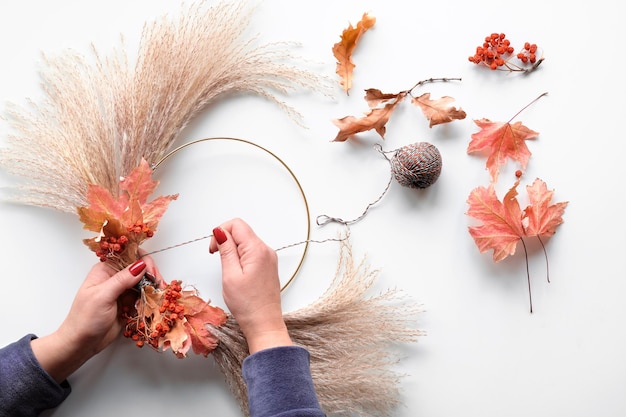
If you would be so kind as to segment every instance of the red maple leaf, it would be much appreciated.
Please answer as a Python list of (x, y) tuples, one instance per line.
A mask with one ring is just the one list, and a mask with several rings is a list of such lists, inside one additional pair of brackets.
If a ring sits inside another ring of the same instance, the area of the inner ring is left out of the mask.
[(526, 236), (550, 237), (554, 234), (557, 226), (563, 223), (562, 215), (568, 203), (562, 202), (550, 204), (554, 194), (554, 190), (548, 190), (546, 185), (543, 181), (536, 179), (532, 185), (526, 187), (528, 192), (530, 204), (524, 209), (524, 215), (522, 220)]
[(488, 187), (476, 187), (470, 194), (468, 200), (469, 208), (466, 214), (482, 221), (482, 225), (469, 227), (469, 231), (481, 253), (492, 249), (494, 262), (498, 262), (515, 252), (517, 244), (524, 234), (522, 223), (522, 211), (516, 198), (517, 194), (516, 186), (520, 183), (516, 182), (514, 186), (508, 191), (502, 201), (498, 200), (493, 184)]
[[(547, 190), (546, 183), (537, 178), (532, 185), (526, 187), (529, 198), (529, 205), (522, 210), (517, 199), (517, 188), (519, 180), (509, 190), (501, 201), (497, 198), (493, 183), (488, 188), (478, 187), (472, 190), (468, 198), (469, 209), (466, 214), (482, 222), (483, 224), (469, 227), (469, 232), (481, 253), (493, 250), (493, 262), (498, 262), (510, 255), (514, 255), (518, 242), (524, 244), (523, 237), (537, 237), (545, 251), (545, 247), (541, 238), (552, 236), (557, 226), (563, 223), (562, 215), (568, 202), (561, 202), (550, 205), (554, 192)], [(529, 291), (530, 297), (530, 279), (528, 275)]]
[(496, 182), (498, 177), (500, 167), (506, 163), (508, 159), (514, 160), (518, 162), (523, 170), (525, 170), (531, 154), (525, 142), (527, 140), (536, 138), (539, 134), (525, 126), (520, 122), (511, 123), (511, 121), (530, 105), (548, 93), (543, 93), (536, 98), (519, 111), (508, 122), (494, 122), (485, 118), (474, 120), (475, 124), (480, 128), (480, 131), (471, 135), (471, 140), (467, 149), (467, 153), (487, 152), (488, 156), (486, 166), (489, 171), (492, 182)]
[(526, 140), (536, 138), (538, 133), (526, 127), (520, 122), (516, 122), (512, 124), (508, 122), (492, 122), (485, 118), (478, 120), (473, 120), (481, 130), (471, 135), (472, 139), (467, 149), (467, 153), (473, 153), (487, 150), (488, 156), (486, 164), (493, 182), (497, 180), (500, 166), (504, 165), (509, 158), (518, 162), (523, 170), (525, 170), (531, 153), (525, 143)]

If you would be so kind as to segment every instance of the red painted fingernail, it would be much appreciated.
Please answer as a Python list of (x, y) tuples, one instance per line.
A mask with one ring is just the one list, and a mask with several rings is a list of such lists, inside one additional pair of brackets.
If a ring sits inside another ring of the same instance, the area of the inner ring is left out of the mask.
[(227, 236), (223, 230), (219, 227), (217, 227), (213, 229), (213, 234), (218, 244), (222, 244), (227, 241)]
[(129, 267), (129, 272), (134, 276), (138, 276), (141, 271), (145, 269), (146, 265), (145, 261), (141, 259), (139, 259)]

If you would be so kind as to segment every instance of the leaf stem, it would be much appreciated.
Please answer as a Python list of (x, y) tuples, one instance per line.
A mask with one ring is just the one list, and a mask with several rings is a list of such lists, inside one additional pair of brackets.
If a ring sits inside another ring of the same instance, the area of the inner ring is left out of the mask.
[(529, 266), (528, 253), (526, 245), (523, 239), (521, 237), (520, 240), (521, 241), (524, 248), (525, 259), (526, 265), (527, 278), (528, 288), (529, 297), (530, 311), (531, 315), (533, 312), (532, 296), (531, 289), (530, 274), (529, 270)]
[(463, 80), (459, 77), (460, 78), (451, 78), (443, 77), (441, 78), (431, 78), (419, 81), (414, 86), (409, 89), (405, 91), (405, 93), (410, 95), (415, 88), (422, 85), (427, 83), (438, 82), (460, 81)]
[(548, 93), (549, 92), (544, 92), (530, 102), (521, 109), (512, 117), (511, 117), (507, 123), (509, 123), (514, 119), (521, 113), (541, 98), (547, 95)]
[(547, 282), (550, 283), (549, 266), (547, 252), (544, 244), (540, 236), (537, 236), (538, 239), (541, 245), (543, 250), (546, 263), (546, 274)]

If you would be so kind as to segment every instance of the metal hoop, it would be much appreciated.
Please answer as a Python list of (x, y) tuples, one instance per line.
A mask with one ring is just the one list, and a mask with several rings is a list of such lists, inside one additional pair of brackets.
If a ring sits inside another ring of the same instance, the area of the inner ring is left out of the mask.
[[(219, 140), (224, 140), (238, 142), (253, 146), (263, 151), (271, 156), (281, 164), (286, 169), (293, 179), (299, 190), (305, 206), (307, 225), (306, 237), (302, 242), (304, 249), (295, 270), (286, 283), (282, 285), (281, 292), (285, 290), (292, 282), (302, 267), (305, 257), (307, 253), (310, 240), (311, 228), (311, 220), (309, 207), (307, 199), (303, 189), (299, 181), (289, 166), (279, 157), (274, 153), (267, 149), (255, 143), (245, 139), (230, 137), (209, 137), (195, 140), (184, 144), (174, 149), (169, 152), (151, 166), (154, 172), (163, 162), (183, 149), (198, 143)], [(279, 248), (279, 250), (284, 248)]]

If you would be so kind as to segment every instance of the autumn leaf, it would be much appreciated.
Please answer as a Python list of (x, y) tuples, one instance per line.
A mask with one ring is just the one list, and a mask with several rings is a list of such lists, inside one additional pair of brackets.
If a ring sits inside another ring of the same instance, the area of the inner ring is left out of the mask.
[(148, 199), (158, 185), (158, 181), (152, 179), (152, 169), (143, 158), (139, 165), (124, 178), (120, 179), (118, 195), (114, 196), (109, 190), (97, 185), (92, 184), (88, 186), (87, 195), (88, 206), (78, 207), (77, 212), (84, 229), (98, 233), (96, 237), (84, 240), (85, 244), (103, 261), (107, 261), (120, 270), (137, 259), (137, 249), (145, 239), (152, 237), (160, 220), (171, 201), (176, 199), (179, 195), (160, 196), (149, 202)]
[(557, 226), (563, 223), (562, 215), (569, 202), (561, 202), (554, 204), (550, 204), (554, 194), (554, 190), (548, 190), (546, 184), (537, 178), (532, 185), (526, 187), (529, 197), (530, 204), (524, 209), (523, 223), (526, 236), (548, 237), (553, 235)]
[(471, 191), (468, 200), (469, 208), (466, 214), (483, 222), (482, 226), (469, 226), (469, 232), (481, 253), (493, 250), (493, 262), (498, 262), (515, 252), (517, 244), (524, 234), (523, 227), (521, 223), (522, 213), (517, 198), (517, 189), (519, 181), (507, 192), (502, 201), (498, 200), (493, 183), (488, 188), (478, 187)]
[(192, 342), (189, 334), (186, 330), (186, 322), (183, 320), (176, 320), (167, 334), (162, 337), (161, 345), (163, 352), (170, 348), (175, 355), (180, 358), (186, 357), (187, 353), (192, 346)]
[(506, 163), (507, 159), (511, 159), (516, 161), (525, 169), (531, 154), (525, 142), (527, 140), (536, 138), (539, 133), (528, 128), (518, 121), (512, 124), (507, 122), (492, 122), (488, 119), (474, 120), (475, 124), (480, 128), (479, 132), (472, 134), (470, 143), (467, 149), (467, 153), (473, 153), (485, 151), (489, 152), (486, 164), (493, 182), (497, 180), (500, 167)]
[(453, 102), (454, 98), (447, 96), (442, 97), (436, 100), (430, 100), (430, 93), (425, 93), (420, 96), (412, 98), (412, 103), (421, 108), (425, 116), (430, 122), (429, 127), (436, 125), (450, 122), (454, 120), (462, 120), (467, 116), (464, 110), (449, 106), (449, 103)]
[[(359, 118), (352, 116), (347, 116), (340, 119), (334, 119), (333, 123), (340, 129), (333, 142), (342, 142), (359, 133), (371, 130), (375, 130), (383, 139), (386, 132), (386, 125), (399, 104), (416, 88), (424, 84), (439, 81), (445, 81), (460, 80), (460, 78), (432, 78), (418, 82), (409, 89), (396, 93), (384, 93), (378, 89), (372, 88), (365, 90), (364, 98), (370, 110), (364, 117)], [(447, 97), (437, 100), (429, 100), (430, 95), (428, 93), (413, 99), (414, 104), (422, 108), (423, 112), (430, 121), (431, 127), (436, 124), (446, 123), (456, 119), (461, 119), (465, 117), (465, 111), (446, 106), (453, 98)]]
[[(523, 238), (528, 237), (537, 237), (542, 246), (547, 263), (547, 256), (542, 237), (550, 237), (555, 233), (556, 227), (563, 223), (562, 216), (568, 202), (562, 202), (551, 204), (554, 192), (547, 189), (546, 183), (538, 178), (531, 185), (526, 187), (529, 199), (529, 205), (522, 210), (517, 199), (519, 180), (515, 182), (514, 186), (507, 192), (502, 201), (498, 199), (492, 182), (488, 188), (478, 187), (472, 190), (468, 198), (469, 209), (466, 214), (482, 222), (481, 226), (469, 226), (469, 232), (481, 253), (493, 250), (493, 262), (498, 262), (515, 253), (517, 244), (521, 242), (526, 250)], [(527, 264), (527, 272), (531, 313), (532, 311), (532, 297), (530, 291), (530, 277)], [(547, 276), (549, 283), (549, 270)]]
[(158, 185), (158, 181), (152, 179), (152, 169), (146, 160), (142, 159), (138, 167), (135, 168), (127, 177), (122, 179), (120, 183), (120, 189), (126, 191), (129, 200), (136, 200), (140, 205), (144, 205), (149, 197), (154, 191)]
[(185, 319), (185, 330), (188, 335), (194, 353), (201, 354), (206, 357), (218, 346), (219, 339), (207, 329), (208, 324), (218, 327), (224, 324), (227, 319), (227, 315), (221, 308), (210, 305), (211, 304), (198, 296), (196, 291), (183, 291), (178, 303), (185, 308), (183, 312)]
[(474, 120), (475, 124), (480, 128), (480, 131), (471, 135), (471, 140), (467, 149), (467, 154), (483, 152), (487, 152), (488, 156), (486, 163), (492, 182), (496, 182), (499, 174), (500, 167), (510, 159), (518, 162), (523, 170), (525, 170), (531, 154), (525, 142), (526, 140), (535, 139), (539, 133), (525, 126), (520, 122), (511, 123), (521, 112), (541, 98), (549, 93), (544, 92), (529, 103), (520, 110), (510, 119), (506, 122), (494, 122), (485, 118)]
[(190, 348), (194, 353), (201, 354), (206, 357), (218, 346), (219, 339), (207, 329), (209, 325), (220, 327), (227, 321), (227, 314), (220, 308), (212, 305), (207, 301), (202, 300), (195, 289), (183, 290), (180, 281), (174, 280), (168, 284), (163, 283), (159, 288), (149, 285), (144, 286), (141, 290), (141, 294), (136, 300), (134, 313), (126, 313), (126, 326), (124, 332), (125, 336), (134, 340), (141, 347), (147, 344), (155, 349), (164, 351), (170, 349), (178, 358), (185, 358)]
[(399, 98), (402, 99), (407, 94), (399, 93), (383, 93), (380, 89), (371, 88), (365, 90), (365, 94), (364, 98), (368, 105), (370, 109), (376, 108), (386, 104), (396, 102)]
[(333, 46), (332, 51), (337, 61), (336, 72), (340, 78), (340, 83), (347, 94), (352, 86), (353, 73), (355, 66), (352, 61), (352, 55), (355, 48), (362, 35), (369, 29), (374, 26), (376, 19), (365, 12), (361, 19), (354, 28), (351, 24), (345, 29), (340, 37), (340, 41)]
[[(333, 120), (334, 124), (340, 129), (333, 142), (341, 142), (345, 141), (352, 136), (356, 134), (374, 129), (383, 139), (386, 132), (386, 125), (397, 106), (406, 96), (405, 92), (394, 95), (390, 95), (385, 99), (378, 99), (379, 102), (384, 104), (383, 107), (371, 109), (365, 117), (359, 118), (352, 116), (347, 116), (343, 118)], [(370, 105), (373, 101), (366, 92), (366, 99)], [(372, 90), (366, 90), (369, 92)]]

